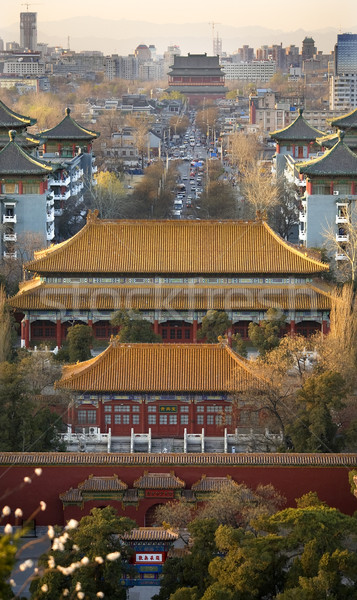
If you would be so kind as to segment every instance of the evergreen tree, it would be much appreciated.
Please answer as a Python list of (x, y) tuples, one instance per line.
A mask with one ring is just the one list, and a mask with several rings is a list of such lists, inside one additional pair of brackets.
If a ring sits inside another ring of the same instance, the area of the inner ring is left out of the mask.
[(118, 339), (123, 343), (154, 343), (161, 342), (162, 340), (160, 335), (154, 333), (151, 323), (144, 319), (141, 315), (139, 311), (131, 310), (119, 310), (112, 316), (111, 323), (114, 327), (119, 327)]

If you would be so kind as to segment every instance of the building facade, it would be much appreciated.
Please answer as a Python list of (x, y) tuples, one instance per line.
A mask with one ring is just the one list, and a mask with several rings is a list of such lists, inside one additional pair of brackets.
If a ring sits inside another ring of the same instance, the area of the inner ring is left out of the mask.
[(206, 54), (189, 54), (185, 56), (174, 55), (174, 62), (168, 75), (169, 85), (167, 92), (177, 91), (185, 95), (191, 103), (203, 102), (204, 99), (208, 101), (224, 98), (228, 89), (224, 85), (224, 73), (220, 65), (218, 56), (208, 56)]
[(35, 51), (37, 50), (37, 12), (20, 12), (20, 44), (21, 48), (30, 50)]
[(279, 308), (285, 311), (289, 331), (303, 333), (319, 329), (327, 331), (330, 302), (329, 295), (322, 286), (321, 275), (328, 270), (328, 266), (285, 242), (263, 221), (250, 222), (236, 221), (101, 221), (95, 212), (88, 215), (86, 226), (70, 240), (36, 254), (36, 259), (27, 265), (28, 273), (37, 273), (31, 281), (24, 281), (20, 291), (10, 302), (23, 319), (22, 344), (26, 346), (40, 341), (59, 346), (64, 342), (68, 328), (75, 322), (90, 324), (97, 339), (107, 340), (114, 331), (110, 324), (112, 313), (119, 309), (137, 309), (149, 321), (165, 343), (197, 342), (197, 333), (203, 318), (209, 309), (225, 310), (233, 323), (233, 330), (247, 339), (249, 321), (260, 323), (269, 307)]

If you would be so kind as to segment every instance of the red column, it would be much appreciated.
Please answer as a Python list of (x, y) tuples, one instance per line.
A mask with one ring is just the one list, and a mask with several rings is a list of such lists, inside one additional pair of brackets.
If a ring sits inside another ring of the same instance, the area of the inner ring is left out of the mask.
[(290, 335), (293, 336), (294, 336), (296, 332), (295, 325), (295, 320), (291, 320), (290, 323)]
[(351, 195), (356, 195), (356, 183), (353, 181), (351, 184)]
[(197, 343), (197, 319), (194, 319), (193, 322), (193, 343)]
[[(104, 406), (101, 400), (100, 399), (98, 403), (97, 414), (97, 425), (99, 428), (101, 433), (104, 432), (106, 433), (107, 432), (103, 430), (103, 418)], [(113, 422), (110, 427), (112, 428), (112, 432), (113, 430)]]
[(146, 404), (144, 398), (143, 398), (141, 403), (140, 406), (140, 430), (143, 432), (148, 432), (149, 424), (148, 426), (147, 419), (147, 415)]
[(295, 146), (293, 143), (292, 148), (292, 156), (295, 157)]
[(326, 320), (323, 320), (322, 323), (322, 332), (325, 336), (328, 332), (328, 325)]
[(332, 180), (330, 183), (330, 194), (333, 195), (334, 188), (334, 184)]
[(232, 347), (232, 327), (230, 327), (227, 332), (227, 336), (228, 346)]
[(187, 430), (187, 433), (195, 433), (195, 404), (192, 400), (189, 405), (189, 422)]
[(62, 344), (62, 337), (61, 324), (61, 320), (59, 319), (57, 319), (56, 324), (56, 344), (58, 348), (60, 348)]
[(159, 324), (157, 319), (155, 319), (154, 322), (154, 332), (155, 334), (159, 334)]
[(18, 193), (20, 194), (23, 194), (23, 183), (21, 180), (18, 184), (18, 191), (19, 189)]

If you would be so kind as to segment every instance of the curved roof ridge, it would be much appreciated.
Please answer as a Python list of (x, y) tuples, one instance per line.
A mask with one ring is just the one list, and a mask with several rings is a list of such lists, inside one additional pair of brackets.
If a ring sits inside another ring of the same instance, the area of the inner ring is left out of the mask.
[(356, 125), (357, 123), (357, 107), (355, 108), (354, 108), (349, 112), (341, 116), (327, 119), (327, 123), (328, 121), (332, 126), (336, 126), (338, 125), (333, 124), (338, 122), (340, 123), (342, 122), (349, 117), (351, 117), (355, 112), (356, 116)]
[(323, 155), (309, 161), (306, 161), (296, 165), (299, 171), (314, 165), (325, 162), (334, 152), (336, 152), (339, 147), (343, 148), (343, 150), (350, 154), (353, 158), (357, 160), (357, 154), (351, 150), (347, 144), (345, 143), (343, 138), (339, 135), (338, 141), (329, 149), (325, 151)]
[(25, 151), (14, 139), (10, 139), (8, 143), (0, 150), (0, 155), (6, 155), (7, 152), (13, 148), (28, 162), (42, 169), (46, 172), (53, 172), (54, 168), (44, 161), (34, 157)]
[[(65, 365), (62, 368), (62, 378), (69, 378), (72, 380), (74, 380), (84, 373), (88, 369), (92, 368), (94, 364), (95, 365), (100, 364), (113, 349), (112, 343), (109, 343), (108, 347), (99, 354), (99, 355), (92, 357), (86, 361)], [(59, 381), (54, 383), (56, 388)]]
[(316, 265), (318, 265), (326, 269), (330, 269), (328, 264), (311, 257), (308, 253), (308, 249), (304, 249), (304, 251), (300, 250), (285, 240), (278, 234), (264, 221), (263, 222), (264, 226), (273, 237), (277, 240), (279, 244), (286, 248), (293, 253), (311, 262)]
[(26, 116), (16, 112), (11, 109), (1, 100), (0, 101), (0, 107), (8, 114), (18, 120), (30, 126), (34, 125), (37, 121), (37, 119)]
[(303, 121), (303, 122), (308, 128), (317, 133), (321, 135), (325, 133), (309, 124), (310, 123), (303, 117), (302, 113), (297, 116), (297, 118), (288, 125), (287, 126), (277, 130), (270, 132), (270, 137), (274, 137), (274, 135), (282, 133), (287, 131), (297, 124), (298, 121)]
[(26, 269), (33, 264), (35, 265), (37, 260), (55, 252), (59, 252), (63, 250), (63, 248), (67, 248), (74, 244), (77, 240), (85, 234), (87, 230), (93, 223), (87, 221), (87, 223), (75, 234), (71, 237), (57, 244), (51, 245), (50, 247), (39, 250), (34, 252), (34, 259), (31, 261), (29, 261), (24, 265)]

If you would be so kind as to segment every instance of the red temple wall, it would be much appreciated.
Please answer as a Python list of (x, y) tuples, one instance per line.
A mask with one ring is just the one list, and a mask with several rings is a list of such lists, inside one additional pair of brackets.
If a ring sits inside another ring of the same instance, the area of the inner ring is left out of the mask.
[[(230, 475), (236, 482), (243, 482), (254, 489), (259, 484), (273, 484), (287, 499), (287, 506), (295, 506), (295, 499), (310, 491), (315, 491), (322, 500), (348, 514), (352, 514), (357, 508), (357, 501), (351, 492), (348, 477), (349, 468), (342, 466), (325, 467), (313, 466), (296, 466), (214, 465), (171, 465), (161, 466), (145, 464), (145, 459), (142, 465), (97, 465), (43, 466), (42, 476), (38, 477), (33, 474), (34, 466), (26, 465), (17, 466), (0, 465), (0, 473), (2, 504), (7, 504), (14, 510), (19, 507), (24, 511), (24, 517), (28, 518), (38, 506), (41, 500), (46, 502), (47, 509), (36, 516), (36, 525), (63, 524), (70, 518), (80, 518), (86, 514), (95, 506), (114, 505), (120, 514), (134, 519), (138, 525), (143, 526), (146, 512), (152, 505), (168, 500), (160, 497), (140, 499), (138, 508), (131, 506), (123, 507), (119, 501), (96, 500), (85, 502), (82, 509), (77, 506), (69, 506), (64, 509), (59, 494), (76, 487), (91, 475), (98, 476), (110, 476), (115, 474), (132, 489), (134, 481), (146, 472), (167, 473), (173, 471), (175, 475), (184, 481), (187, 490), (204, 475), (214, 477)], [(32, 484), (25, 484), (19, 489), (24, 477), (31, 477)], [(133, 455), (133, 461), (138, 459), (138, 455)]]

